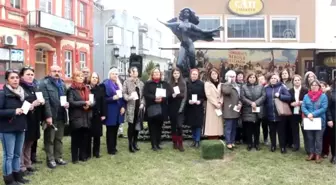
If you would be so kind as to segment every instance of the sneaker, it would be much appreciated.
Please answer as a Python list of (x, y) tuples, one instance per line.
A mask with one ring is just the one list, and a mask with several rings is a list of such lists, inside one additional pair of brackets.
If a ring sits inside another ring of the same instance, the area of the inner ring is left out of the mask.
[(57, 161), (56, 159), (56, 164), (59, 165), (66, 165), (68, 163), (62, 159), (58, 159)]

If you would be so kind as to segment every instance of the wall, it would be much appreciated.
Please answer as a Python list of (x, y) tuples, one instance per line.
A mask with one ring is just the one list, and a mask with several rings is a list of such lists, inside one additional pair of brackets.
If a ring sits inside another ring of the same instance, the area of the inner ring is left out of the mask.
[(336, 43), (336, 24), (335, 20), (336, 14), (336, 4), (335, 6), (331, 6), (331, 0), (316, 0), (316, 42), (319, 43), (329, 43), (331, 42)]

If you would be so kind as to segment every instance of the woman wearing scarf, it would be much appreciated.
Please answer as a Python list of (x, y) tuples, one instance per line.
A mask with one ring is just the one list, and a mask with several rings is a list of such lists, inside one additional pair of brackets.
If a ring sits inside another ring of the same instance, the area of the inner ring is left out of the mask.
[(2, 166), (2, 172), (4, 181), (6, 185), (14, 185), (18, 183), (28, 183), (29, 181), (23, 178), (23, 174), (20, 170), (20, 158), (25, 138), (25, 132), (27, 128), (27, 121), (26, 117), (23, 113), (22, 105), (25, 100), (25, 93), (23, 88), (19, 84), (19, 75), (18, 71), (14, 70), (7, 70), (5, 73), (5, 77), (6, 83), (3, 88), (0, 92), (0, 139), (2, 143), (2, 154), (3, 159)]
[(71, 149), (72, 161), (74, 164), (78, 163), (78, 160), (83, 161), (87, 161), (88, 156), (87, 155), (87, 145), (89, 137), (89, 128), (91, 123), (92, 113), (91, 109), (93, 104), (89, 100), (90, 89), (84, 84), (84, 74), (80, 71), (75, 71), (72, 78), (73, 81), (68, 91), (67, 97), (69, 104), (69, 117), (71, 132)]
[(40, 138), (40, 123), (42, 120), (42, 112), (44, 108), (44, 99), (37, 99), (36, 94), (38, 90), (34, 81), (34, 69), (27, 67), (23, 67), (20, 72), (20, 86), (24, 89), (25, 93), (25, 100), (32, 104), (31, 111), (28, 112), (27, 117), (27, 130), (25, 133), (25, 140), (21, 156), (21, 171), (26, 175), (30, 174), (36, 170), (32, 167), (31, 154), (31, 148), (34, 142)]
[(206, 111), (205, 120), (204, 135), (211, 139), (217, 139), (221, 136), (223, 135), (223, 125), (222, 116), (218, 113), (222, 110), (223, 99), (221, 95), (221, 88), (219, 72), (218, 73), (217, 69), (213, 68), (214, 69), (211, 69), (208, 76), (209, 76), (209, 81), (205, 82), (204, 86), (206, 98), (207, 98)]
[(146, 108), (146, 112), (145, 117), (148, 122), (149, 132), (151, 141), (152, 151), (156, 151), (161, 149), (160, 145), (161, 139), (163, 121), (168, 120), (168, 109), (167, 98), (172, 95), (172, 91), (170, 85), (166, 82), (162, 80), (162, 75), (159, 68), (154, 68), (151, 73), (151, 79), (145, 83), (143, 92), (145, 100)]
[(322, 144), (323, 134), (326, 127), (326, 113), (328, 106), (328, 100), (327, 95), (326, 95), (322, 92), (320, 82), (316, 80), (313, 80), (310, 84), (308, 94), (305, 95), (303, 101), (301, 108), (303, 113), (305, 117), (310, 119), (311, 121), (315, 118), (321, 118), (321, 126), (322, 126), (321, 130), (305, 130), (308, 141), (309, 151), (309, 156), (305, 159), (308, 161), (316, 160), (316, 163), (321, 163), (322, 161), (321, 155), (322, 153)]
[(118, 70), (116, 67), (112, 67), (108, 73), (108, 79), (104, 80), (102, 84), (105, 94), (105, 100), (107, 104), (107, 111), (106, 115), (107, 117), (105, 121), (106, 129), (106, 142), (108, 154), (113, 155), (117, 154), (117, 136), (119, 127), (124, 121), (125, 108), (126, 104), (125, 101), (122, 96), (122, 85), (119, 80), (118, 74)]
[(127, 115), (126, 120), (128, 122), (128, 126), (127, 135), (129, 143), (129, 152), (133, 153), (136, 151), (140, 150), (137, 144), (139, 130), (136, 130), (136, 125), (138, 121), (138, 119), (139, 111), (143, 109), (145, 104), (143, 94), (144, 83), (138, 78), (138, 69), (135, 67), (131, 67), (129, 71), (130, 77), (126, 79), (126, 80), (123, 85), (123, 96), (124, 98), (127, 102), (127, 109), (126, 111)]
[(170, 81), (170, 85), (172, 89), (179, 89), (179, 93), (178, 94), (174, 92), (170, 98), (169, 96), (169, 116), (171, 124), (171, 130), (173, 145), (174, 149), (177, 149), (182, 152), (184, 151), (183, 142), (182, 130), (182, 126), (184, 121), (184, 109), (187, 96), (186, 84), (181, 75), (182, 74), (180, 68), (176, 68), (172, 70), (172, 72)]
[[(103, 134), (102, 123), (106, 118), (106, 110), (105, 95), (104, 97), (105, 92), (103, 90), (99, 85), (100, 81), (100, 79), (97, 73), (93, 72), (89, 78), (88, 82), (90, 86), (91, 90), (92, 95), (93, 93), (94, 99), (94, 105), (92, 109), (92, 115), (90, 131), (88, 150), (88, 156), (89, 158), (93, 154), (94, 157), (99, 158), (100, 156), (100, 138)], [(92, 144), (92, 140), (93, 142), (93, 147)]]
[(204, 83), (203, 82), (199, 80), (199, 73), (198, 69), (192, 69), (190, 72), (190, 79), (187, 84), (187, 102), (185, 116), (186, 114), (186, 124), (190, 126), (192, 130), (193, 144), (192, 142), (191, 147), (199, 148), (200, 147), (200, 143), (202, 128), (204, 124), (204, 102), (206, 98), (204, 87)]

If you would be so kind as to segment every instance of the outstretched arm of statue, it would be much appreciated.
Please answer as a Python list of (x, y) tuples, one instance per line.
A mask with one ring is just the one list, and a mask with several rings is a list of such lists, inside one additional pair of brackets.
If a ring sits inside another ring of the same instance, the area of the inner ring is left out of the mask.
[(222, 31), (225, 29), (223, 28), (225, 27), (221, 26), (215, 29), (211, 30), (205, 30), (198, 27), (197, 25), (191, 24), (191, 28), (196, 31), (199, 32), (213, 32)]
[(179, 22), (168, 22), (170, 23), (159, 21), (161, 20), (157, 19), (158, 21), (168, 27), (177, 26), (179, 25)]

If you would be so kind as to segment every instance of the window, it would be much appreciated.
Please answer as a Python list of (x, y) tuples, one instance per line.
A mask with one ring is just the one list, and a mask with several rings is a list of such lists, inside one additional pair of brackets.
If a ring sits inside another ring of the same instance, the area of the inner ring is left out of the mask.
[(72, 20), (73, 19), (72, 16), (72, 1), (74, 0), (65, 0), (64, 10), (65, 18), (68, 19)]
[(80, 52), (80, 69), (84, 69), (82, 68), (86, 67), (86, 53), (82, 52)]
[(265, 19), (263, 18), (238, 18), (234, 17), (236, 18), (228, 18), (227, 21), (227, 38), (230, 39), (236, 39), (234, 38), (244, 39), (248, 38), (249, 39), (265, 39)]
[(52, 0), (40, 0), (40, 10), (50, 14), (52, 13)]
[(65, 76), (70, 78), (72, 75), (72, 52), (70, 51), (65, 51)]
[(113, 39), (113, 27), (108, 27), (107, 34), (107, 38), (112, 39)]
[(86, 8), (85, 4), (81, 3), (80, 4), (80, 13), (79, 22), (79, 26), (84, 27), (86, 26)]
[[(217, 28), (221, 26), (221, 20), (218, 16), (217, 18), (215, 17), (210, 18), (212, 17), (207, 18), (205, 17), (200, 17), (198, 27), (204, 30), (212, 30)], [(213, 38), (220, 38), (220, 32), (217, 32), (215, 37)]]
[(272, 18), (271, 21), (272, 26), (271, 27), (272, 31), (271, 32), (272, 35), (271, 36), (272, 39), (284, 39), (288, 40), (297, 39), (297, 18)]
[(21, 7), (21, 0), (10, 0), (10, 3), (13, 8), (15, 8), (20, 9)]

